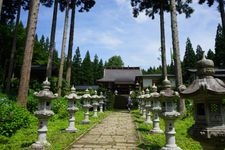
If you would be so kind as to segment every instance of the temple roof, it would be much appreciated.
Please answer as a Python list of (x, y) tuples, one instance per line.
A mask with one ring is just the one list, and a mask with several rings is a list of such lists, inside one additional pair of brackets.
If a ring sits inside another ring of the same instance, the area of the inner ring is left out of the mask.
[(135, 84), (135, 77), (138, 76), (142, 75), (142, 73), (139, 67), (123, 67), (121, 68), (105, 68), (104, 71), (104, 75), (102, 79), (97, 80), (97, 82), (114, 82), (116, 84)]

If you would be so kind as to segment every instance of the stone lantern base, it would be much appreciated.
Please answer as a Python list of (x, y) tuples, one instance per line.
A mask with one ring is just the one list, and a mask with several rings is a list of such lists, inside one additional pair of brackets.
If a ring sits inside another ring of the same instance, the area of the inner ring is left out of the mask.
[(50, 147), (52, 145), (48, 142), (46, 141), (42, 142), (38, 141), (34, 143), (31, 145), (32, 150), (42, 150), (47, 147)]
[(175, 145), (176, 146), (172, 147), (166, 146), (161, 148), (160, 150), (183, 150), (181, 148)]
[(194, 125), (189, 129), (189, 133), (192, 138), (197, 141), (199, 141), (203, 149), (204, 150), (224, 150), (225, 148), (225, 127), (223, 126), (210, 127), (195, 125)]

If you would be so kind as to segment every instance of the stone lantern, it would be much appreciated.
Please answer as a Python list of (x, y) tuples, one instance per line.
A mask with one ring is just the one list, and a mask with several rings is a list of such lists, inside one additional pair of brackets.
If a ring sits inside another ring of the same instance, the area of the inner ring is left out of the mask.
[(48, 119), (53, 115), (54, 115), (54, 113), (51, 109), (51, 105), (50, 104), (51, 100), (57, 97), (56, 93), (55, 95), (49, 90), (50, 88), (50, 83), (47, 78), (42, 84), (43, 90), (39, 91), (40, 92), (35, 92), (34, 94), (38, 99), (38, 110), (34, 112), (35, 116), (38, 118), (39, 122), (38, 137), (38, 141), (32, 144), (32, 149), (42, 149), (46, 146), (50, 146), (50, 144), (47, 140), (46, 138), (47, 130)]
[(179, 94), (171, 89), (171, 82), (166, 78), (162, 83), (163, 88), (160, 92), (160, 98), (162, 110), (160, 114), (163, 119), (164, 119), (165, 123), (165, 127), (166, 145), (160, 150), (182, 150), (176, 145), (175, 132), (174, 123), (176, 119), (181, 115), (179, 114), (181, 113), (177, 112), (177, 101), (179, 98)]
[(150, 96), (152, 103), (151, 111), (153, 112), (153, 118), (154, 116), (153, 123), (153, 129), (149, 131), (151, 132), (149, 133), (163, 133), (163, 132), (160, 128), (159, 124), (160, 120), (159, 118), (159, 114), (161, 111), (160, 99), (158, 98), (160, 98), (160, 94), (157, 91), (157, 86), (156, 88), (155, 83), (152, 87), (153, 92), (150, 95)]
[(90, 104), (91, 94), (90, 96), (89, 91), (90, 90), (86, 89), (85, 93), (82, 97), (83, 101), (83, 106), (85, 110), (84, 116), (84, 120), (81, 122), (84, 124), (89, 124), (90, 123), (89, 116), (89, 109), (93, 106), (91, 105)]
[(95, 89), (95, 93), (92, 97), (91, 95), (93, 109), (94, 112), (93, 117), (97, 118), (98, 117), (97, 110), (97, 109), (99, 105), (98, 100), (101, 98), (97, 95), (97, 91)]
[(99, 105), (100, 110), (99, 113), (103, 113), (103, 107), (105, 96), (103, 96), (103, 92), (100, 92), (100, 96)]
[(190, 134), (195, 140), (199, 141), (202, 146), (204, 150), (224, 150), (225, 146), (225, 105), (224, 101), (225, 95), (225, 83), (221, 80), (213, 77), (214, 73), (214, 64), (212, 60), (206, 59), (204, 55), (201, 61), (197, 61), (197, 73), (199, 78), (194, 80), (190, 86), (185, 89), (181, 90), (181, 96), (185, 98), (189, 98), (193, 100), (194, 114), (193, 112), (195, 123), (190, 129)]
[(69, 125), (67, 129), (65, 130), (68, 132), (76, 132), (77, 130), (77, 128), (75, 126), (75, 112), (77, 112), (79, 110), (76, 105), (76, 101), (81, 99), (81, 96), (78, 96), (76, 93), (76, 88), (75, 90), (74, 86), (72, 86), (71, 91), (71, 93), (70, 94), (65, 96), (68, 101), (68, 107), (67, 109), (69, 113)]
[(143, 90), (142, 93), (140, 97), (141, 104), (141, 108), (142, 112), (141, 110), (142, 118), (146, 118), (146, 114), (145, 101), (145, 93)]
[(151, 101), (148, 87), (146, 90), (146, 94), (144, 96), (145, 105), (146, 113), (146, 119), (145, 123), (150, 124), (152, 124), (151, 115), (150, 109), (151, 107)]

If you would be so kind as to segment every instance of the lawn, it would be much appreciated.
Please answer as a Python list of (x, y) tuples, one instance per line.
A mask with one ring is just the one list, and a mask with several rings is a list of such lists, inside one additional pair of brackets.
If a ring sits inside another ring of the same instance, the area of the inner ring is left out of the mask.
[[(96, 118), (90, 117), (91, 122), (92, 123), (83, 125), (81, 122), (83, 120), (84, 114), (83, 116), (83, 111), (78, 111), (75, 116), (76, 116), (76, 127), (79, 131), (75, 133), (68, 133), (64, 130), (67, 128), (68, 124), (68, 120), (67, 118), (61, 119), (56, 115), (49, 120), (48, 126), (47, 139), (50, 144), (51, 142), (51, 146), (49, 149), (53, 150), (57, 150), (68, 149), (71, 143), (75, 141), (82, 135), (88, 131), (94, 126), (98, 123), (104, 118), (109, 115), (110, 111), (106, 111), (105, 113), (101, 114), (100, 113), (98, 118)], [(10, 137), (0, 136), (0, 149), (3, 150), (11, 150), (30, 149), (30, 145), (36, 141), (38, 133), (37, 135), (38, 120), (32, 115), (31, 114), (31, 119), (32, 121), (28, 128), (22, 128), (15, 133), (15, 134)], [(93, 112), (89, 113), (92, 117), (93, 113)]]
[[(140, 143), (138, 147), (143, 149), (152, 150), (158, 150), (165, 145), (165, 135), (163, 134), (149, 134), (149, 132), (152, 128), (152, 125), (147, 125), (149, 124), (144, 123), (144, 120), (141, 116), (138, 110), (134, 110), (133, 112), (132, 110), (132, 115), (133, 119), (136, 124), (138, 133), (140, 138)], [(186, 150), (202, 150), (200, 143), (192, 139), (188, 134), (188, 130), (192, 125), (194, 122), (193, 118), (191, 117), (185, 117), (187, 118), (179, 119), (175, 122), (176, 138), (176, 143), (181, 149)], [(160, 122), (160, 126), (163, 131), (164, 129), (164, 122), (161, 118)]]

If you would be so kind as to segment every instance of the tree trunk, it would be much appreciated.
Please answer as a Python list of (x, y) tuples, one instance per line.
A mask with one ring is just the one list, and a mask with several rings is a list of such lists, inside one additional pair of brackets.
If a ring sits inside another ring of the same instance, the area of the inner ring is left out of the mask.
[(219, 0), (219, 8), (221, 16), (222, 23), (223, 31), (224, 36), (225, 34), (225, 18), (224, 5), (224, 0)]
[(26, 41), (24, 54), (23, 63), (21, 70), (20, 84), (19, 85), (18, 96), (17, 103), (25, 107), (27, 103), (27, 97), (29, 85), (30, 77), (31, 65), (32, 61), (33, 49), (35, 36), (37, 20), (38, 16), (39, 6), (40, 0), (32, 0), (30, 5), (31, 5), (30, 9), (29, 18), (29, 23), (27, 29), (27, 36)]
[(68, 51), (67, 66), (66, 80), (68, 84), (69, 85), (70, 85), (71, 77), (72, 60), (72, 51), (73, 47), (74, 31), (74, 26), (75, 22), (74, 24), (75, 18), (76, 2), (75, 0), (72, 4), (73, 6), (72, 5), (71, 18), (70, 29), (69, 42)]
[(161, 1), (160, 6), (160, 25), (161, 41), (161, 53), (162, 69), (162, 76), (164, 80), (167, 75), (167, 67), (166, 58), (166, 54), (165, 39), (165, 35), (164, 20), (164, 12), (163, 8), (164, 4), (163, 1)]
[(61, 57), (60, 68), (59, 72), (58, 85), (58, 95), (61, 96), (62, 85), (63, 73), (64, 64), (65, 56), (65, 52), (66, 44), (67, 36), (68, 20), (69, 8), (69, 4), (68, 2), (66, 8), (65, 13), (64, 26), (63, 37), (61, 51)]
[(51, 77), (52, 73), (52, 65), (53, 57), (55, 46), (55, 40), (56, 26), (57, 20), (58, 4), (58, 0), (55, 0), (54, 2), (54, 6), (53, 15), (52, 22), (51, 33), (50, 42), (49, 53), (47, 67), (46, 71), (46, 75), (49, 79)]
[(10, 88), (11, 79), (14, 66), (14, 59), (16, 52), (17, 39), (17, 35), (19, 23), (20, 17), (21, 7), (21, 0), (19, 0), (19, 4), (20, 6), (18, 6), (16, 21), (16, 23), (14, 31), (13, 40), (11, 53), (10, 58), (8, 73), (6, 81), (6, 92), (9, 92)]
[[(176, 88), (178, 89), (179, 86), (183, 84), (182, 79), (182, 72), (181, 68), (180, 53), (179, 47), (178, 32), (176, 10), (176, 4), (175, 0), (170, 0), (171, 10), (171, 22), (172, 38), (173, 52), (175, 56), (174, 58), (176, 78)], [(179, 104), (179, 112), (182, 114), (186, 113), (185, 112), (185, 103), (184, 99), (180, 99)]]
[[(1, 12), (3, 3), (3, 0), (0, 0), (0, 16), (1, 16)], [(0, 18), (1, 18), (1, 17), (0, 17)]]

